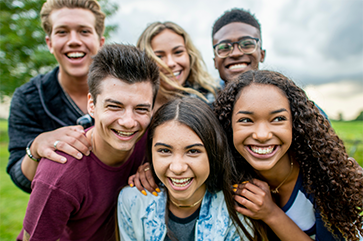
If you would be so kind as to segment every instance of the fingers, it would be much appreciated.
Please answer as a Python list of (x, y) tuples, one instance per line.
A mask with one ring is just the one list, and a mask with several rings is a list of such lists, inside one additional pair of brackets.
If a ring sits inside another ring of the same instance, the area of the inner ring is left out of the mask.
[(89, 155), (91, 148), (91, 144), (88, 140), (84, 133), (83, 127), (79, 126), (68, 126), (51, 131), (40, 134), (34, 141), (32, 145), (32, 150), (39, 157), (44, 157), (54, 161), (63, 163), (67, 160), (63, 157), (55, 152), (57, 150), (64, 152), (80, 160), (84, 155)]
[(160, 190), (156, 184), (153, 177), (150, 169), (150, 165), (149, 163), (145, 163), (145, 164), (139, 166), (138, 170), (133, 179), (133, 183), (137, 188), (137, 189), (141, 192), (146, 196), (147, 194), (145, 190), (146, 189), (147, 190), (155, 196), (158, 196), (157, 192), (160, 192)]
[(133, 175), (131, 175), (128, 180), (128, 183), (130, 187), (134, 187), (135, 186), (134, 182), (135, 174)]
[(236, 195), (233, 197), (239, 206), (235, 209), (244, 215), (251, 217), (251, 218), (265, 220), (271, 212), (276, 206), (273, 201), (270, 192), (269, 187), (267, 183), (260, 180), (255, 179), (250, 182), (244, 184), (234, 185), (234, 187), (238, 187), (233, 190)]

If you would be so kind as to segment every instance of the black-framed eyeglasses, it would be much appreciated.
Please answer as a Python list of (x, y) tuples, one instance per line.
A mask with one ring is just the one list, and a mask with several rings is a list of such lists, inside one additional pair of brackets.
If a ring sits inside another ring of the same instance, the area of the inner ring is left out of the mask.
[(258, 44), (259, 40), (258, 38), (250, 37), (245, 37), (240, 40), (235, 42), (220, 42), (213, 46), (216, 55), (221, 58), (227, 58), (233, 51), (235, 43), (236, 45), (237, 43), (238, 48), (242, 53), (247, 54), (251, 54), (256, 51)]

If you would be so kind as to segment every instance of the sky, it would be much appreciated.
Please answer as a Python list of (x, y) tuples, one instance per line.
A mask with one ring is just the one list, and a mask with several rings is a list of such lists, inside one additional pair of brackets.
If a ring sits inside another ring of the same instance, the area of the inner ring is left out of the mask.
[(226, 11), (235, 7), (247, 9), (260, 21), (262, 33), (262, 46), (266, 51), (265, 62), (260, 65), (260, 69), (267, 69), (280, 72), (293, 80), (306, 91), (310, 99), (317, 103), (333, 119), (337, 119), (340, 112), (344, 119), (354, 119), (363, 109), (363, 0), (222, 0), (186, 0), (182, 1), (164, 0), (149, 0), (115, 1), (120, 5), (116, 14), (105, 22), (117, 24), (118, 29), (107, 42), (136, 44), (138, 38), (146, 27), (154, 21), (173, 21), (186, 30), (201, 53), (209, 71), (213, 77), (218, 78), (218, 72), (214, 69), (211, 32), (213, 23)]

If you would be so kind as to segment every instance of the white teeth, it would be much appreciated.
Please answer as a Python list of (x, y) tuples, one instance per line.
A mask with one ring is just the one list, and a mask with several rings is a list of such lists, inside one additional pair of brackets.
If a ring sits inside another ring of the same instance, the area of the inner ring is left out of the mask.
[(251, 150), (256, 153), (259, 154), (269, 154), (273, 152), (274, 148), (274, 146), (265, 147), (263, 148), (259, 147), (251, 146)]
[(130, 136), (134, 134), (136, 132), (129, 132), (117, 131), (116, 129), (117, 134), (121, 136)]
[(178, 179), (170, 178), (174, 186), (178, 187), (182, 187), (186, 186), (191, 182), (192, 178), (188, 178)]
[(181, 71), (177, 71), (179, 72), (173, 72), (174, 76), (176, 77), (180, 75), (181, 73)]
[(247, 64), (243, 63), (244, 64), (240, 64), (232, 65), (228, 68), (230, 69), (234, 69), (245, 68), (247, 67)]
[(84, 56), (85, 54), (81, 52), (70, 52), (72, 53), (68, 53), (67, 56), (71, 58), (80, 58)]

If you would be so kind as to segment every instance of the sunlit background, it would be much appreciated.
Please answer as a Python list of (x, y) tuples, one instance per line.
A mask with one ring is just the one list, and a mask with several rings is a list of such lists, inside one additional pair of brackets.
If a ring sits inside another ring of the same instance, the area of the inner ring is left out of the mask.
[[(197, 0), (186, 0), (182, 1), (164, 0), (137, 0), (127, 1), (111, 0), (119, 4), (118, 12), (112, 18), (106, 19), (106, 23), (118, 24), (118, 29), (106, 42), (112, 42), (136, 44), (138, 38), (147, 25), (155, 21), (172, 21), (183, 27), (190, 35), (194, 43), (201, 52), (210, 73), (217, 79), (219, 74), (214, 68), (211, 32), (212, 26), (216, 19), (226, 11), (236, 7), (250, 10), (260, 22), (262, 30), (262, 46), (266, 51), (265, 62), (259, 66), (263, 69), (268, 69), (281, 72), (293, 80), (306, 91), (309, 97), (323, 109), (331, 119), (351, 120), (356, 118), (363, 109), (363, 0), (357, 0)], [(0, 105), (0, 117), (7, 118), (8, 112), (8, 105)]]
[(214, 21), (225, 11), (235, 7), (247, 9), (254, 14), (261, 24), (263, 48), (266, 49), (266, 59), (260, 68), (273, 70), (281, 72), (293, 80), (306, 91), (309, 97), (325, 110), (330, 118), (338, 120), (341, 116), (345, 120), (355, 119), (363, 109), (363, 0), (225, 0), (187, 0), (183, 1), (161, 0), (134, 0), (132, 1), (117, 1), (120, 7), (117, 13), (107, 22), (119, 24), (118, 31), (107, 41), (136, 44), (138, 38), (147, 25), (155, 21), (172, 21), (183, 27), (190, 35), (194, 43), (201, 52), (209, 71), (217, 79), (219, 73), (214, 69), (211, 31)]

